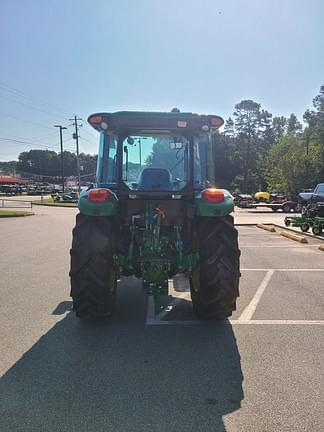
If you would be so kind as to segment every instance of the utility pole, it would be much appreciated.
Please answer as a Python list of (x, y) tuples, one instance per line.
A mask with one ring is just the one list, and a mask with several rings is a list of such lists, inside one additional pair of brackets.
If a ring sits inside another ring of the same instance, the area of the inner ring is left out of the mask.
[(71, 122), (72, 120), (75, 128), (75, 133), (73, 133), (73, 139), (77, 140), (76, 141), (76, 145), (77, 161), (77, 166), (78, 184), (78, 191), (80, 194), (80, 168), (79, 149), (79, 144), (78, 137), (79, 139), (78, 131), (78, 127), (83, 126), (78, 124), (77, 122), (82, 120), (75, 115), (73, 119), (69, 119)]
[(64, 170), (64, 166), (63, 149), (63, 143), (62, 130), (67, 128), (60, 125), (54, 125), (54, 127), (56, 127), (60, 129), (60, 139), (61, 157), (61, 170), (62, 184), (62, 188), (63, 194), (65, 191), (65, 187)]

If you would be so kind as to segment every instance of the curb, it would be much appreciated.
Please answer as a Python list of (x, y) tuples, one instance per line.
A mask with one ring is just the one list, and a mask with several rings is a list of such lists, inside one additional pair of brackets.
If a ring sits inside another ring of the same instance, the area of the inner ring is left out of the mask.
[(295, 234), (291, 232), (286, 231), (282, 231), (281, 230), (280, 235), (295, 241), (302, 243), (308, 243), (308, 240), (304, 237), (297, 234)]
[(36, 215), (32, 212), (27, 212), (25, 213), (16, 214), (12, 214), (4, 215), (0, 214), (0, 218), (9, 218), (22, 217), (26, 217)]
[(65, 205), (68, 204), (74, 204), (72, 203), (41, 203), (33, 201), (32, 202), (33, 206), (40, 206), (57, 207), (73, 208), (77, 208), (78, 207), (76, 203), (76, 205)]
[[(305, 232), (301, 235), (306, 236), (315, 239), (319, 240), (323, 240), (323, 236), (314, 235), (314, 234), (307, 232)], [(274, 223), (271, 225), (274, 225), (276, 227), (281, 228), (287, 231), (289, 231), (298, 235), (298, 232), (294, 230), (291, 228), (287, 227), (283, 225), (279, 225)]]
[(269, 232), (276, 232), (275, 228), (272, 226), (264, 224), (257, 224), (256, 226), (261, 229), (265, 230)]

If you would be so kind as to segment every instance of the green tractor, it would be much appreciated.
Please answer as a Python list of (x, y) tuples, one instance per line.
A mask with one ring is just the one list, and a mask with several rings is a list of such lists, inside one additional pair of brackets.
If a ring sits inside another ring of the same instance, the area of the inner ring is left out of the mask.
[(168, 294), (168, 280), (174, 277), (186, 278), (190, 289), (194, 313), (201, 319), (224, 319), (230, 316), (235, 309), (239, 290), (240, 269), (239, 264), (240, 251), (238, 245), (237, 232), (230, 214), (234, 208), (233, 197), (227, 190), (215, 188), (215, 179), (212, 137), (224, 121), (220, 116), (175, 112), (117, 112), (92, 114), (87, 121), (100, 133), (100, 141), (96, 179), (97, 183), (81, 193), (78, 205), (80, 211), (76, 218), (71, 253), (71, 294), (75, 314), (81, 318), (103, 318), (111, 315), (115, 305), (117, 279), (123, 276), (135, 276), (142, 279), (144, 291), (153, 297), (158, 311), (161, 297)]

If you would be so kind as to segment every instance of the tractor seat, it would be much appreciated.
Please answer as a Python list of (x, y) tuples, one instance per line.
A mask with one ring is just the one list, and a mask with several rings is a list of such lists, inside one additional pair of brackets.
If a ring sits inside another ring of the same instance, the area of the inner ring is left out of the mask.
[(168, 191), (173, 189), (173, 186), (171, 177), (171, 173), (166, 169), (160, 168), (145, 168), (141, 173), (139, 178), (138, 185), (138, 190), (155, 190)]

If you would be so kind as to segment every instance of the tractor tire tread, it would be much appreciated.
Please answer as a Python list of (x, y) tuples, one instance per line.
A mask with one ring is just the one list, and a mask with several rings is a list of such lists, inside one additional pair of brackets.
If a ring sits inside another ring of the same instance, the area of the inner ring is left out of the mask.
[(115, 302), (116, 280), (115, 273), (113, 267), (113, 255), (116, 243), (114, 231), (114, 223), (110, 218), (104, 217), (95, 217), (78, 214), (76, 220), (76, 225), (73, 231), (73, 236), (72, 247), (70, 251), (71, 259), (71, 267), (70, 271), (71, 285), (71, 296), (73, 300), (73, 307), (75, 312), (78, 317), (86, 319), (97, 319), (107, 317), (111, 315), (113, 311)]
[(198, 225), (198, 230), (200, 262), (199, 288), (195, 290), (193, 284), (193, 278), (191, 279), (193, 308), (195, 313), (201, 318), (208, 319), (208, 318), (223, 319), (229, 317), (236, 308), (236, 300), (239, 295), (239, 284), (240, 272), (239, 265), (240, 251), (238, 245), (237, 234), (237, 230), (235, 229), (232, 216), (225, 216), (217, 218), (200, 218)]

